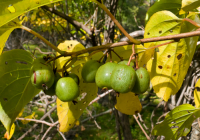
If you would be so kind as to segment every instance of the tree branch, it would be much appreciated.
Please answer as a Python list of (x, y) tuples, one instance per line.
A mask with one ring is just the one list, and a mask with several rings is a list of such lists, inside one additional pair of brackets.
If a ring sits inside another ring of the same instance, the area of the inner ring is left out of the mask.
[(70, 23), (78, 30), (84, 34), (80, 29), (83, 28), (81, 29), (85, 30), (88, 35), (89, 33), (89, 36), (92, 36), (92, 33), (88, 27), (81, 23), (66, 15), (65, 14), (58, 11), (54, 9), (47, 6), (42, 6), (42, 8), (61, 17), (66, 20)]

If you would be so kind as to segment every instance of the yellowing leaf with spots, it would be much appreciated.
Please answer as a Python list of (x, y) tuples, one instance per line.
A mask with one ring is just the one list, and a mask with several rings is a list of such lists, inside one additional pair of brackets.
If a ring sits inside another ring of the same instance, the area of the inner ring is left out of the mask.
[[(80, 51), (85, 49), (85, 48), (82, 44), (77, 41), (73, 40), (67, 40), (64, 42), (59, 44), (58, 47), (60, 49), (67, 52), (75, 52)], [(72, 57), (68, 56), (70, 57), (62, 57), (56, 60), (56, 63), (57, 69), (62, 69), (63, 65)], [(84, 63), (85, 61), (86, 60), (82, 58), (82, 57), (84, 57), (85, 55), (85, 57), (89, 55), (90, 54), (86, 53), (79, 56), (80, 57), (81, 57), (81, 58), (77, 58), (78, 59), (76, 63), (73, 65), (79, 65), (80, 63)], [(59, 54), (60, 53), (57, 53), (57, 57)]]
[(195, 86), (194, 95), (194, 99), (196, 107), (199, 108), (200, 106), (200, 80), (198, 80)]
[[(166, 45), (160, 47), (154, 52), (154, 56), (149, 60), (147, 64), (147, 68), (150, 74), (151, 81), (154, 90), (157, 95), (166, 101), (170, 98), (170, 95), (177, 93), (180, 88), (182, 84), (186, 74), (195, 51), (197, 40), (198, 42), (198, 37), (190, 37), (181, 39), (177, 42)], [(191, 24), (187, 22), (183, 22), (180, 18), (177, 17), (172, 13), (168, 11), (161, 11), (154, 14), (150, 19), (146, 26), (145, 31), (144, 38), (149, 38), (162, 36), (173, 35), (181, 33), (190, 32), (196, 30), (197, 28)], [(199, 23), (200, 21), (197, 15), (191, 14), (187, 17)], [(161, 41), (157, 42), (153, 42), (153, 46), (165, 43), (170, 41)], [(146, 43), (143, 45), (147, 48), (152, 47), (152, 43)]]
[(117, 101), (117, 104), (115, 106), (116, 109), (121, 112), (128, 115), (133, 115), (140, 112), (142, 110), (142, 106), (139, 99), (137, 95), (134, 94), (136, 93), (130, 92), (127, 93), (119, 94), (119, 97), (116, 97)]

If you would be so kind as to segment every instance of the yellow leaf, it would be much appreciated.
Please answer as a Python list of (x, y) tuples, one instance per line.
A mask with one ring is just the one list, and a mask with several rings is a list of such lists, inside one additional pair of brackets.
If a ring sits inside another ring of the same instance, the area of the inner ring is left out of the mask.
[(7, 130), (5, 134), (4, 133), (4, 138), (7, 138), (5, 139), (10, 140), (12, 137), (14, 133), (15, 129), (15, 124), (13, 123), (10, 130), (10, 135)]
[(8, 9), (10, 13), (15, 13), (16, 11), (15, 7), (11, 5), (6, 9)]
[[(147, 68), (150, 74), (151, 83), (152, 83), (154, 91), (157, 95), (167, 102), (170, 96), (176, 94), (180, 88), (182, 84), (186, 74), (195, 51), (197, 40), (198, 42), (198, 37), (192, 37), (188, 38), (184, 38), (177, 42), (161, 46), (154, 52), (154, 56), (149, 60), (147, 64)], [(145, 28), (144, 38), (149, 38), (162, 36), (173, 35), (181, 33), (189, 32), (197, 29), (191, 24), (187, 22), (183, 23), (181, 19), (180, 19), (172, 13), (168, 11), (161, 11), (154, 14), (150, 19)], [(147, 48), (165, 43), (170, 41), (158, 41), (160, 42), (146, 43), (143, 45)], [(200, 21), (197, 15), (192, 14), (187, 17), (197, 22)]]
[[(23, 118), (26, 119), (30, 119), (34, 118), (35, 114), (35, 112), (34, 112), (30, 115)], [(22, 120), (20, 121), (24, 124), (26, 124), (31, 121), (26, 120)]]
[(77, 102), (74, 106), (73, 102), (63, 102), (58, 99), (57, 100), (57, 113), (59, 120), (60, 126), (59, 130), (62, 132), (67, 132), (75, 125), (79, 118), (82, 114), (84, 110), (88, 105), (97, 95), (97, 87), (95, 83), (83, 83), (83, 81), (81, 78), (80, 83), (80, 90), (82, 94), (81, 95), (79, 98), (79, 100), (76, 100)]
[(142, 110), (142, 106), (139, 99), (137, 95), (134, 94), (136, 93), (131, 92), (127, 92), (129, 93), (119, 94), (119, 97), (116, 97), (117, 101), (117, 104), (115, 106), (116, 109), (121, 112), (128, 115), (133, 115), (140, 112)]
[(20, 113), (19, 113), (17, 117), (21, 117), (23, 113), (24, 109), (25, 108), (23, 108)]
[[(67, 40), (64, 42), (59, 44), (58, 47), (60, 49), (67, 52), (76, 52), (82, 50), (86, 49), (85, 48), (82, 44), (77, 41), (73, 40)], [(70, 57), (62, 57), (58, 59), (57, 58), (56, 63), (57, 69), (62, 69), (62, 68), (66, 61), (70, 59)], [(79, 56), (80, 57), (88, 56), (90, 54), (86, 53)], [(55, 54), (58, 56), (59, 54), (60, 53)]]
[(196, 107), (199, 108), (200, 106), (200, 79), (199, 79), (196, 84), (195, 86), (194, 95), (194, 99)]

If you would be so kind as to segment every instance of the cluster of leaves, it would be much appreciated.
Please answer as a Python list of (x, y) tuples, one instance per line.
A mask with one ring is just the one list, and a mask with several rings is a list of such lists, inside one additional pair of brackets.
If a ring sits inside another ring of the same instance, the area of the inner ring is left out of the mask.
[[(170, 41), (162, 41), (145, 43), (144, 46), (140, 45), (136, 46), (136, 52), (139, 53), (139, 58), (138, 62), (140, 67), (146, 66), (148, 70), (153, 88), (158, 97), (159, 97), (166, 101), (173, 95), (177, 93), (181, 86), (188, 69), (196, 48), (196, 44), (198, 40), (197, 36), (194, 37), (182, 38), (166, 45), (161, 44), (166, 43)], [(33, 59), (30, 53), (22, 50), (15, 50), (2, 53), (0, 57), (0, 80), (1, 84), (0, 97), (0, 119), (7, 130), (8, 136), (11, 135), (11, 127), (17, 116), (23, 108), (39, 91), (30, 84), (30, 77), (29, 72)], [(196, 23), (200, 23), (200, 20), (196, 12), (196, 8), (200, 5), (200, 1), (182, 0), (160, 0), (151, 7), (147, 13), (146, 20), (146, 24), (144, 38), (151, 38), (190, 32), (196, 30), (198, 25), (191, 24), (188, 20), (183, 20), (186, 18)], [(82, 94), (77, 100), (77, 104), (75, 105), (71, 102), (63, 102), (57, 99), (57, 109), (61, 132), (67, 132), (73, 127), (89, 103), (96, 97), (97, 87), (95, 83), (84, 83), (80, 73), (83, 65), (88, 59), (98, 60), (103, 55), (102, 51), (89, 54), (88, 52), (75, 57), (78, 59), (66, 70), (74, 73), (80, 77), (80, 90)], [(155, 127), (152, 133), (154, 135), (164, 135), (168, 139), (177, 139), (182, 136), (186, 136), (189, 132), (192, 121), (200, 116), (200, 110), (190, 105), (183, 105), (174, 109), (168, 114), (163, 122)], [(16, 28), (22, 28), (21, 22), (16, 18), (24, 13), (44, 5), (59, 1), (61, 0), (40, 0), (30, 1), (26, 0), (14, 1), (11, 6), (8, 2), (0, 2), (2, 8), (0, 18), (0, 38), (2, 42), (0, 46), (0, 52), (2, 52), (5, 43), (10, 33)], [(141, 110), (141, 105), (138, 98), (133, 92), (117, 98), (116, 108), (122, 112), (131, 115), (135, 114), (135, 110)], [(85, 50), (85, 47), (76, 41), (66, 41), (58, 46), (58, 49), (68, 52), (76, 52)], [(132, 52), (130, 45), (113, 49), (124, 59), (128, 59)], [(71, 57), (69, 56), (56, 59), (56, 65), (59, 71)], [(197, 107), (199, 107), (199, 93), (198, 88), (195, 92), (195, 102)], [(162, 45), (156, 52), (151, 47), (158, 45)], [(104, 8), (102, 2), (91, 0)], [(113, 56), (112, 60), (118, 62), (119, 58), (117, 56)], [(132, 108), (134, 113), (130, 113), (130, 107)], [(130, 104), (124, 104), (126, 100)], [(200, 86), (198, 81), (196, 87)], [(173, 8), (168, 9), (167, 5)], [(130, 97), (134, 98), (129, 102)], [(142, 47), (143, 51), (139, 51)]]

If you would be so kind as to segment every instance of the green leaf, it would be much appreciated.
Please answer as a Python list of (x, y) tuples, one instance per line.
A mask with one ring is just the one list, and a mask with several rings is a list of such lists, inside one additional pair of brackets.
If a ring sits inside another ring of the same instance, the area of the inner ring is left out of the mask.
[[(147, 68), (150, 73), (151, 82), (154, 90), (157, 95), (167, 101), (172, 94), (176, 94), (180, 88), (184, 79), (193, 57), (198, 39), (198, 36), (192, 37), (180, 39), (178, 42), (173, 43), (159, 47), (158, 50), (154, 52), (154, 57), (147, 62)], [(197, 29), (195, 26), (188, 22), (183, 21), (172, 13), (168, 11), (161, 11), (154, 14), (149, 21), (146, 26), (145, 31), (144, 38), (158, 37), (161, 36), (173, 35), (181, 33), (189, 32), (193, 31)], [(162, 41), (156, 42), (146, 43), (143, 45), (147, 48), (168, 42), (169, 41)], [(200, 22), (200, 21), (197, 15), (192, 12), (187, 18), (191, 19), (198, 23)]]
[(7, 0), (3, 0), (1, 1), (0, 2), (0, 27), (5, 24), (16, 18), (24, 13), (25, 13), (32, 10), (42, 6), (45, 5), (60, 1), (62, 0)]
[(175, 108), (170, 112), (167, 114), (163, 122), (155, 126), (152, 132), (152, 135), (161, 135), (165, 136), (165, 140), (178, 140), (178, 138), (182, 136), (186, 136), (190, 131), (193, 121), (199, 117), (200, 117), (200, 109), (198, 108), (196, 108), (189, 104), (184, 104)]
[(186, 12), (193, 10), (200, 6), (200, 0), (182, 0), (182, 9)]
[(4, 126), (7, 130), (9, 133), (12, 124), (15, 120), (17, 116), (24, 107), (40, 90), (33, 87), (30, 81), (30, 70), (33, 59), (30, 53), (24, 50), (20, 50), (16, 49), (18, 50), (13, 50), (4, 52), (0, 57), (0, 119)]
[(0, 41), (1, 39), (0, 48), (0, 55), (2, 53), (3, 49), (8, 38), (11, 32), (15, 29), (20, 27), (21, 25), (21, 24), (18, 19), (16, 19), (0, 27)]
[(153, 6), (150, 7), (146, 14), (146, 18), (145, 19), (146, 23), (148, 22), (151, 16), (155, 13), (159, 11), (166, 10), (170, 11), (176, 15), (178, 16), (179, 12), (181, 8), (181, 1), (183, 0), (160, 0), (156, 2), (155, 2)]

